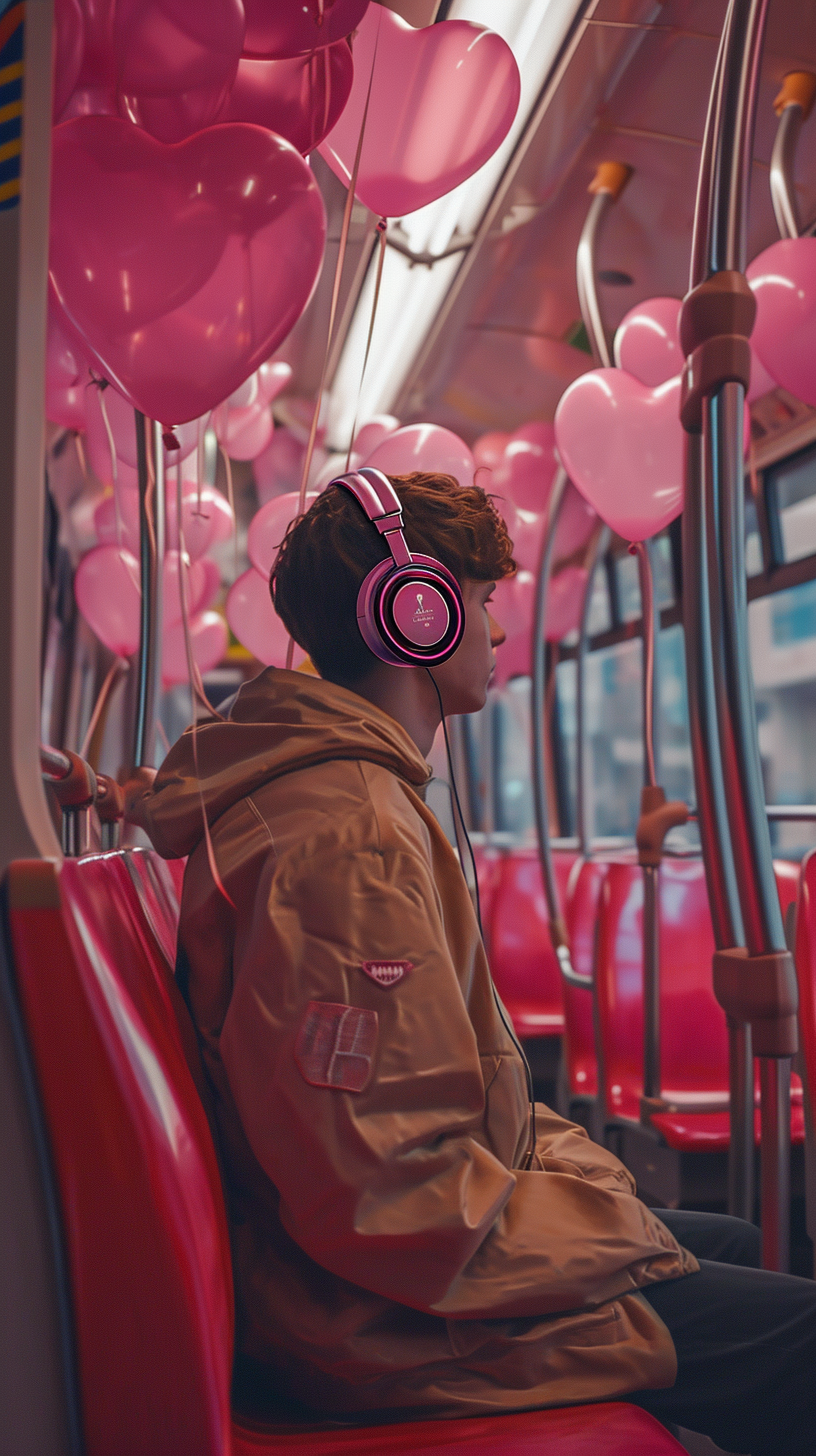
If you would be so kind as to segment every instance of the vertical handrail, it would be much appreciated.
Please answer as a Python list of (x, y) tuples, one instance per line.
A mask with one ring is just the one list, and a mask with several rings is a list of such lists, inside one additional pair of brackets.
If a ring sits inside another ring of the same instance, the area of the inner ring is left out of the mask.
[[(139, 492), (140, 574), (141, 595), (136, 714), (134, 741), (134, 763), (136, 767), (152, 766), (155, 743), (155, 716), (161, 677), (162, 615), (162, 583), (164, 552), (165, 497), (164, 482), (164, 450), (160, 425), (150, 423), (138, 409), (135, 416)], [(153, 478), (151, 486), (148, 451), (152, 445)]]
[(792, 72), (785, 76), (781, 89), (774, 102), (774, 108), (780, 119), (772, 152), (770, 168), (770, 191), (776, 221), (781, 238), (798, 238), (801, 228), (798, 207), (793, 179), (793, 168), (798, 139), (804, 122), (810, 113), (816, 93), (816, 76), (808, 72)]
[(576, 827), (580, 855), (585, 859), (590, 853), (591, 839), (588, 749), (586, 727), (586, 668), (589, 639), (589, 621), (595, 572), (607, 552), (611, 538), (610, 528), (602, 524), (595, 534), (586, 559), (587, 578), (579, 628), (579, 637), (576, 654)]
[[(687, 498), (702, 537), (694, 542), (684, 529), (684, 566), (704, 544), (707, 581), (704, 589), (698, 580), (695, 611), (706, 605), (708, 620), (697, 620), (709, 643), (691, 642), (707, 676), (710, 663), (719, 748), (706, 741), (698, 796), (705, 853), (722, 848), (721, 825), (703, 824), (703, 816), (717, 809), (718, 785), (705, 782), (720, 773), (746, 949), (738, 949), (734, 914), (728, 943), (714, 955), (714, 985), (734, 1030), (749, 1020), (761, 1061), (763, 1258), (766, 1266), (785, 1269), (789, 1255), (790, 1055), (795, 1048), (795, 976), (785, 942), (764, 802), (748, 644), (744, 550), (743, 409), (750, 368), (749, 336), (756, 307), (745, 280), (747, 209), (759, 67), (768, 0), (731, 0), (726, 18), (701, 168), (698, 208), (707, 215), (695, 230), (692, 289), (683, 306), (681, 332), (687, 359), (681, 414), (687, 432), (702, 435), (700, 448), (690, 439), (687, 454)], [(734, 1116), (745, 1112), (748, 1091), (737, 1083), (741, 1059), (732, 1054)], [(717, 910), (723, 932), (723, 899), (712, 897), (712, 911)], [(750, 1066), (742, 1055), (743, 1083)], [(712, 865), (713, 880), (723, 866)]]
[(545, 896), (548, 910), (550, 938), (562, 972), (567, 977), (573, 974), (567, 934), (561, 913), (553, 866), (550, 841), (549, 808), (544, 741), (546, 730), (546, 713), (545, 709), (546, 677), (544, 622), (557, 528), (569, 481), (565, 470), (560, 466), (551, 488), (537, 574), (533, 616), (533, 667), (531, 689), (531, 736), (534, 807), (538, 850)]
[[(643, 961), (644, 1019), (643, 1097), (652, 1101), (660, 1098), (661, 1082), (659, 888), (659, 864), (642, 865), (643, 887)], [(642, 637), (642, 731), (644, 753), (644, 783), (649, 790), (657, 787), (654, 698), (656, 641), (657, 627), (653, 574), (648, 543), (639, 540), (634, 548), (637, 559), (641, 603)]]

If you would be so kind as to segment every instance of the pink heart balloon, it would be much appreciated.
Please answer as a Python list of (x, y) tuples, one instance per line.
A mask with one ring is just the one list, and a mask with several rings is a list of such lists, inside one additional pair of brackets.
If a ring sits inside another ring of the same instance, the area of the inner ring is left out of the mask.
[(114, 545), (100, 545), (87, 553), (79, 563), (74, 580), (74, 591), (79, 610), (101, 642), (111, 651), (123, 657), (129, 657), (138, 649), (139, 641), (141, 595), (139, 585), (139, 565), (133, 554)]
[(61, 125), (53, 134), (51, 277), (60, 302), (107, 377), (145, 414), (170, 426), (196, 418), (227, 397), (271, 353), (297, 320), (311, 295), (322, 261), (325, 231), (324, 208), (310, 168), (289, 144), (258, 128), (230, 123), (216, 127), (167, 148), (133, 126), (110, 117), (85, 117)]
[(644, 540), (667, 526), (682, 511), (684, 470), (683, 430), (679, 420), (680, 378), (675, 378), (652, 390), (620, 369), (596, 369), (584, 374), (570, 385), (559, 402), (555, 422), (558, 449), (570, 478), (606, 523), (626, 540)]
[[(254, 569), (268, 580), (277, 557), (279, 549), (290, 523), (297, 514), (299, 499), (297, 491), (276, 497), (261, 507), (250, 523), (247, 539), (247, 553)], [(305, 508), (307, 511), (317, 498), (317, 492), (311, 492), (306, 495)]]
[(251, 463), (259, 499), (262, 504), (278, 495), (297, 489), (299, 485), (306, 447), (285, 427), (275, 429), (270, 445)]
[[(214, 542), (217, 516), (213, 500), (220, 494), (211, 487), (204, 485), (199, 493), (194, 484), (185, 483), (183, 487), (182, 504), (182, 529), (184, 540), (184, 549), (192, 562), (198, 562)], [(166, 496), (166, 549), (176, 552), (179, 548), (177, 500), (176, 489), (172, 485)]]
[(552, 426), (548, 426), (550, 437), (546, 445), (533, 440), (512, 438), (498, 467), (494, 469), (491, 489), (499, 496), (505, 496), (517, 507), (536, 512), (542, 512), (546, 507), (557, 466), (554, 450), (554, 438)]
[(116, 0), (112, 32), (113, 51), (119, 88), (123, 93), (153, 96), (169, 96), (208, 87), (228, 87), (235, 77), (244, 39), (245, 21), (242, 0), (206, 0), (205, 4), (192, 5), (189, 0)]
[(757, 302), (757, 314), (752, 339), (753, 346), (771, 378), (809, 406), (816, 402), (816, 238), (802, 237), (775, 242), (752, 262), (746, 272)]
[(396, 416), (384, 414), (373, 417), (362, 425), (355, 436), (352, 448), (352, 457), (362, 462), (390, 435), (400, 428), (400, 422)]
[(204, 610), (211, 607), (221, 590), (221, 572), (216, 562), (208, 556), (204, 556), (200, 560), (204, 575), (204, 585), (195, 606), (195, 611), (198, 615)]
[(543, 512), (528, 511), (515, 507), (510, 500), (497, 500), (495, 503), (506, 523), (513, 547), (513, 555), (519, 567), (526, 570), (535, 571), (538, 565), (546, 516)]
[[(139, 520), (139, 501), (137, 492), (129, 489), (120, 489), (118, 496), (118, 514), (115, 494), (106, 495), (97, 506), (94, 513), (94, 527), (99, 545), (122, 545), (138, 560), (140, 549)], [(119, 538), (121, 528), (121, 544)]]
[[(624, 318), (615, 335), (614, 350), (616, 365), (652, 388), (683, 372), (685, 361), (679, 335), (679, 320), (681, 301), (670, 297), (659, 297), (635, 306)], [(751, 380), (746, 399), (749, 404), (775, 386), (763, 365), (752, 347)], [(746, 451), (750, 437), (750, 421), (746, 417), (745, 446)]]
[(532, 638), (531, 633), (535, 591), (535, 578), (531, 572), (521, 569), (512, 577), (499, 580), (494, 591), (490, 613), (507, 634), (506, 641), (496, 649), (496, 667), (493, 680), (495, 686), (503, 686), (512, 676), (530, 674), (532, 662)]
[(180, 574), (183, 569), (185, 574), (184, 582), (188, 615), (192, 616), (197, 609), (207, 585), (207, 575), (200, 561), (187, 561), (183, 563), (178, 550), (169, 550), (165, 556), (163, 566), (163, 619), (165, 626), (169, 627), (181, 621), (183, 614), (181, 592)]
[(246, 19), (244, 53), (249, 56), (271, 57), (292, 57), (331, 45), (349, 35), (359, 24), (367, 8), (368, 0), (243, 0)]
[(626, 314), (615, 335), (614, 352), (616, 365), (650, 387), (655, 387), (682, 373), (685, 361), (679, 338), (679, 317), (682, 301), (671, 297), (656, 297), (637, 305)]
[(90, 382), (89, 362), (86, 355), (67, 324), (56, 300), (49, 293), (46, 348), (46, 415), (48, 419), (69, 429), (83, 430), (86, 423), (86, 387)]
[(475, 441), (472, 450), (476, 466), (494, 470), (499, 464), (512, 437), (508, 432), (492, 431), (484, 434)]
[[(189, 622), (190, 645), (193, 658), (202, 674), (212, 670), (221, 662), (226, 653), (228, 645), (228, 630), (223, 618), (218, 612), (204, 611), (196, 614)], [(183, 624), (179, 622), (165, 631), (162, 646), (162, 664), (161, 668), (162, 684), (165, 689), (174, 685), (188, 682), (189, 678), (186, 644)]]
[[(285, 628), (272, 606), (267, 580), (251, 567), (236, 580), (227, 596), (226, 609), (227, 620), (235, 637), (263, 664), (285, 667), (289, 637)], [(297, 667), (305, 660), (306, 654), (295, 644), (292, 667)]]
[(54, 0), (53, 19), (54, 34), (52, 63), (53, 79), (53, 115), (55, 119), (59, 118), (75, 87), (81, 70), (85, 45), (85, 23), (80, 0)]
[(286, 138), (304, 156), (317, 147), (337, 122), (346, 104), (351, 88), (354, 69), (350, 47), (344, 39), (334, 44), (309, 54), (288, 59), (257, 59), (244, 56), (239, 63), (236, 78), (219, 114), (219, 121), (241, 121), (263, 126)]
[(499, 35), (465, 20), (449, 20), (417, 30), (382, 5), (372, 5), (362, 20), (354, 45), (355, 78), (343, 115), (318, 150), (346, 187), (351, 178), (373, 65), (374, 72), (356, 190), (357, 198), (373, 211), (382, 216), (402, 216), (437, 199), (474, 173), (495, 151), (508, 132), (516, 114), (520, 95), (520, 75), (511, 49)]
[(266, 404), (262, 401), (240, 408), (232, 408), (222, 405), (213, 414), (213, 426), (218, 440), (230, 458), (237, 460), (252, 460), (266, 449), (272, 438), (274, 426), (272, 416)]
[(557, 642), (579, 628), (588, 577), (588, 571), (580, 566), (572, 565), (566, 567), (549, 581), (544, 627), (546, 641)]
[(570, 556), (587, 544), (598, 521), (598, 516), (592, 507), (570, 481), (567, 486), (557, 525), (553, 553), (553, 559), (555, 563)]
[(380, 470), (389, 475), (398, 475), (422, 472), (452, 475), (463, 486), (470, 487), (473, 483), (475, 463), (468, 447), (457, 435), (443, 427), (431, 424), (420, 423), (403, 427), (387, 435), (362, 463)]

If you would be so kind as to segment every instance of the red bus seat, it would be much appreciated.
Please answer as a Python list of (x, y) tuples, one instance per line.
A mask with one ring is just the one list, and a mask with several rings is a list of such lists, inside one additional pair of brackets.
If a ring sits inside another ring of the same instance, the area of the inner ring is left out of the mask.
[(496, 847), (488, 844), (477, 844), (472, 846), (479, 890), (479, 910), (482, 934), (489, 959), (491, 954), (492, 920), (493, 904), (501, 870), (502, 854)]
[[(728, 1085), (728, 1042), (725, 1016), (714, 996), (710, 973), (714, 944), (703, 864), (699, 859), (665, 859), (661, 867), (659, 892), (661, 977), (661, 1095), (678, 1109), (653, 1114), (650, 1121), (669, 1147), (681, 1151), (725, 1151), (729, 1143)], [(639, 1122), (643, 1077), (643, 1032), (642, 873), (637, 864), (610, 864), (600, 894), (596, 967), (596, 988), (605, 1110), (609, 1120)], [(781, 863), (776, 866), (783, 914), (794, 893), (799, 867)], [(795, 1079), (792, 1115), (792, 1139), (801, 1144), (804, 1134), (801, 1084)], [(722, 1102), (723, 1108), (705, 1109), (704, 1103)]]
[[(503, 855), (492, 907), (490, 944), (492, 973), (497, 988), (520, 1039), (561, 1036), (564, 1029), (564, 1016), (561, 973), (551, 942), (548, 927), (549, 919), (537, 849), (526, 846)], [(563, 905), (569, 875), (576, 858), (575, 851), (557, 851), (553, 851), (553, 864), (560, 900)]]
[(216, 1157), (205, 1114), (184, 1053), (184, 1035), (173, 1007), (180, 1004), (166, 955), (162, 879), (167, 873), (151, 853), (119, 851), (56, 864), (46, 861), (16, 862), (6, 876), (6, 900), (12, 965), (49, 1136), (67, 1253), (86, 1456), (253, 1456), (301, 1451), (314, 1456), (378, 1456), (385, 1452), (480, 1453), (488, 1456), (623, 1456), (671, 1456), (682, 1449), (646, 1412), (618, 1403), (476, 1419), (432, 1421), (353, 1430), (284, 1423), (263, 1427), (233, 1414), (230, 1404), (233, 1330), (233, 1305), (228, 1235)]
[(563, 914), (569, 938), (572, 968), (586, 983), (584, 989), (563, 981), (562, 989), (565, 1021), (564, 1056), (567, 1090), (570, 1102), (595, 1099), (598, 1093), (598, 1075), (595, 1039), (593, 977), (598, 904), (607, 865), (604, 861), (592, 859), (577, 859), (570, 874), (563, 904)]
[(805, 1171), (807, 1231), (815, 1245), (814, 1268), (816, 1272), (816, 851), (811, 851), (802, 862), (800, 888), (796, 920), (795, 960), (799, 993), (800, 1063), (804, 1088), (806, 1141)]

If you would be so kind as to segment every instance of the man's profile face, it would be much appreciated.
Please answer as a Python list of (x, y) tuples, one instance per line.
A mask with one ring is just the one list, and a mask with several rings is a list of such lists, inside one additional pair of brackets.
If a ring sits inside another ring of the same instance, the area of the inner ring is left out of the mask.
[(506, 634), (492, 616), (489, 609), (495, 583), (465, 579), (462, 588), (466, 617), (466, 625), (461, 643), (450, 659), (432, 671), (441, 695), (446, 715), (475, 712), (484, 706), (489, 682), (495, 667), (495, 648), (505, 640)]

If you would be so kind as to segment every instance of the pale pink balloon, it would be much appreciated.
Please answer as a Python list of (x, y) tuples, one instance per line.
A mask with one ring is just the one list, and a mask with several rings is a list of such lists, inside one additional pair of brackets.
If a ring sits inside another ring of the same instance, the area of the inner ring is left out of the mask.
[(74, 591), (79, 610), (101, 642), (111, 651), (123, 657), (130, 657), (139, 647), (141, 595), (139, 585), (139, 565), (133, 553), (113, 545), (100, 545), (86, 554), (79, 563), (74, 580)]
[(246, 23), (244, 50), (245, 55), (268, 57), (289, 57), (304, 54), (330, 45), (349, 35), (359, 25), (369, 0), (287, 0), (244, 0)]
[(525, 423), (512, 433), (511, 441), (521, 441), (538, 446), (546, 452), (554, 450), (555, 440), (554, 426), (552, 422), (536, 420)]
[[(250, 523), (247, 539), (247, 551), (251, 562), (256, 571), (268, 579), (277, 558), (278, 551), (290, 523), (298, 512), (299, 492), (292, 492), (274, 498), (260, 508)], [(317, 497), (317, 492), (311, 492), (306, 495), (305, 510), (309, 509)]]
[[(136, 424), (133, 405), (110, 384), (103, 389), (91, 383), (86, 392), (86, 447), (89, 463), (101, 480), (110, 481), (112, 476), (110, 443), (103, 412), (103, 404), (114, 443), (115, 453), (119, 462), (135, 470), (138, 465)], [(173, 434), (179, 445), (179, 450), (165, 451), (165, 460), (176, 462), (189, 456), (198, 445), (199, 421), (195, 420), (175, 428)]]
[(679, 376), (652, 390), (620, 369), (595, 369), (586, 373), (568, 387), (559, 403), (555, 419), (558, 450), (570, 478), (602, 518), (617, 533), (631, 542), (646, 539), (666, 527), (683, 510), (684, 460), (683, 430), (679, 420), (680, 382)]
[(535, 593), (535, 578), (530, 571), (521, 570), (514, 576), (497, 582), (490, 613), (507, 634), (506, 641), (496, 649), (496, 667), (493, 680), (495, 686), (502, 686), (513, 676), (530, 674), (532, 665), (532, 622)]
[(493, 501), (505, 520), (513, 546), (513, 555), (519, 567), (534, 572), (538, 566), (546, 517), (546, 512), (534, 512), (515, 507), (511, 501)]
[(211, 607), (221, 590), (221, 573), (217, 564), (212, 558), (205, 556), (199, 560), (204, 573), (204, 584), (195, 606), (195, 610), (198, 614), (205, 609)]
[(182, 565), (178, 550), (171, 550), (166, 553), (163, 566), (163, 619), (165, 627), (169, 627), (180, 621), (183, 615), (181, 594), (180, 571), (184, 569), (186, 598), (189, 615), (193, 615), (201, 600), (207, 585), (207, 575), (200, 561), (188, 561)]
[(588, 579), (588, 571), (581, 566), (571, 565), (566, 567), (549, 581), (544, 626), (546, 641), (557, 642), (579, 628)]
[[(191, 618), (189, 625), (190, 647), (195, 662), (202, 674), (212, 670), (222, 661), (226, 653), (229, 639), (227, 626), (222, 616), (216, 611), (201, 611)], [(185, 637), (183, 625), (180, 621), (166, 630), (163, 637), (161, 677), (164, 688), (189, 681), (189, 674)]]
[[(118, 518), (121, 525), (121, 544), (129, 550), (138, 560), (140, 549), (139, 518), (139, 500), (137, 491), (120, 487), (118, 494)], [(94, 513), (94, 527), (99, 544), (118, 545), (117, 508), (117, 500), (114, 494), (109, 494), (99, 503)]]
[(68, 429), (83, 430), (86, 423), (86, 388), (90, 383), (89, 360), (67, 323), (56, 299), (49, 289), (46, 348), (46, 418)]
[(171, 426), (197, 418), (226, 398), (272, 353), (298, 320), (310, 297), (322, 265), (326, 214), (312, 171), (289, 143), (257, 127), (229, 123), (206, 130), (174, 146), (164, 146), (126, 121), (100, 116), (75, 119), (54, 129), (51, 205), (51, 276), (59, 301), (107, 378), (150, 418)]
[(235, 518), (233, 510), (228, 500), (217, 490), (213, 488), (213, 494), (209, 501), (208, 510), (212, 513), (214, 522), (212, 542), (213, 545), (230, 540), (234, 533), (235, 527)]
[(445, 194), (474, 173), (497, 150), (513, 123), (520, 98), (520, 76), (512, 50), (498, 34), (464, 20), (449, 20), (417, 30), (382, 5), (370, 5), (354, 40), (354, 78), (348, 102), (339, 120), (318, 150), (346, 187), (350, 181), (374, 64), (365, 132), (355, 192), (358, 198), (377, 215), (401, 217)]
[(675, 298), (662, 296), (647, 300), (635, 306), (625, 315), (615, 335), (614, 352), (616, 365), (649, 387), (655, 387), (680, 374), (685, 364), (685, 360), (679, 338), (679, 320), (681, 301)]
[(255, 373), (258, 389), (258, 395), (265, 403), (269, 404), (284, 390), (291, 380), (293, 374), (293, 370), (291, 365), (282, 360), (270, 359), (261, 364)]
[(355, 436), (352, 446), (352, 460), (365, 461), (371, 454), (386, 438), (400, 428), (400, 422), (398, 418), (389, 414), (375, 415), (360, 427)]
[(265, 402), (257, 402), (241, 408), (232, 408), (222, 404), (213, 414), (213, 426), (219, 442), (232, 460), (252, 460), (267, 448), (272, 438), (274, 427), (272, 416)]
[[(200, 492), (194, 482), (182, 482), (182, 528), (185, 550), (192, 561), (198, 561), (214, 543), (218, 508), (214, 498), (220, 494), (211, 487), (203, 485)], [(177, 494), (174, 481), (170, 481), (165, 501), (166, 515), (166, 548), (176, 552), (179, 548), (177, 502)]]
[(275, 428), (270, 444), (262, 453), (253, 460), (252, 467), (259, 499), (262, 503), (278, 495), (298, 488), (300, 480), (305, 452), (304, 444), (286, 427)]
[(816, 251), (816, 239), (809, 237), (777, 241), (757, 257), (745, 271), (757, 301), (757, 315), (752, 337), (752, 344), (762, 363), (774, 381), (806, 404), (816, 405)]
[(219, 121), (239, 121), (263, 126), (286, 138), (304, 156), (316, 148), (337, 122), (348, 99), (353, 77), (352, 51), (344, 39), (332, 45), (305, 55), (283, 59), (241, 58), (235, 80), (219, 113)]
[(567, 486), (557, 525), (553, 553), (553, 561), (557, 562), (566, 558), (587, 544), (598, 522), (597, 513), (570, 481)]
[(491, 490), (498, 496), (507, 497), (516, 507), (541, 513), (546, 507), (557, 466), (552, 439), (546, 445), (529, 439), (513, 437), (510, 442), (499, 465), (493, 472)]
[(466, 444), (450, 430), (437, 425), (421, 423), (404, 426), (385, 437), (362, 463), (380, 470), (389, 475), (399, 475), (422, 472), (452, 475), (461, 486), (470, 487), (473, 483), (475, 464), (472, 453)]
[(512, 437), (508, 432), (492, 431), (484, 434), (475, 441), (472, 450), (473, 456), (477, 467), (484, 467), (493, 470), (500, 464), (506, 448)]
[[(236, 580), (227, 596), (226, 609), (227, 620), (235, 637), (262, 663), (279, 667), (285, 667), (289, 637), (272, 604), (267, 580), (251, 567)], [(305, 660), (306, 654), (295, 644), (292, 667), (297, 667)]]

